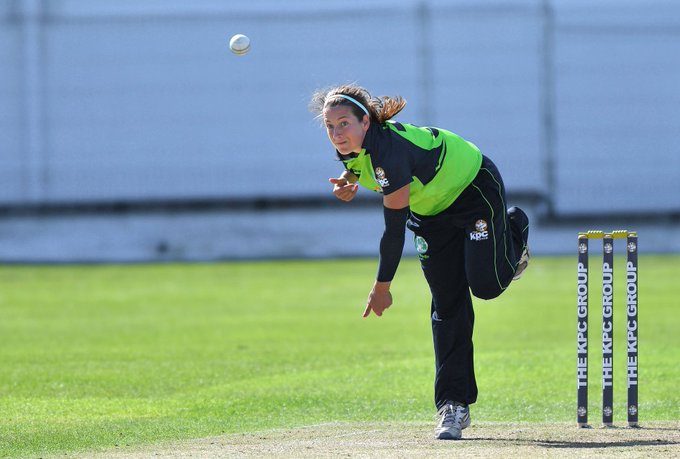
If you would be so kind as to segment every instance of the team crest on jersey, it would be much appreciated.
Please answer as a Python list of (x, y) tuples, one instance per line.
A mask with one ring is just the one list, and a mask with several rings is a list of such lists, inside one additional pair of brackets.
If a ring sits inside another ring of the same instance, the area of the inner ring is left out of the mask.
[(385, 172), (381, 167), (376, 167), (375, 170), (375, 175), (377, 183), (383, 188), (389, 186), (389, 181), (386, 177)]
[(475, 222), (475, 230), (470, 233), (470, 240), (475, 241), (480, 241), (488, 239), (488, 226), (486, 220), (480, 219)]

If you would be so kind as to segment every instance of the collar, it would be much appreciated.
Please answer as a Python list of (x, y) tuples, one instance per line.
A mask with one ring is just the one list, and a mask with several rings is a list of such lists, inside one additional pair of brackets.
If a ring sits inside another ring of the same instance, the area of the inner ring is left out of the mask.
[(382, 136), (383, 126), (377, 123), (372, 122), (369, 127), (367, 131), (362, 144), (362, 148), (369, 152), (376, 150), (380, 139)]
[(341, 154), (336, 148), (336, 156), (338, 160), (343, 161), (348, 161), (356, 158), (361, 154), (359, 153), (354, 153), (354, 152), (347, 155), (345, 155)]

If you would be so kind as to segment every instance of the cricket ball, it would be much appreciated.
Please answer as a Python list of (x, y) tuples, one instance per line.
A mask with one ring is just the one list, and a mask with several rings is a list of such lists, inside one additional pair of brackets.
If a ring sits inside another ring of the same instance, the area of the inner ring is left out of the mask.
[(229, 45), (230, 49), (234, 54), (239, 55), (243, 55), (247, 54), (250, 50), (250, 39), (246, 35), (242, 34), (237, 34), (230, 38)]

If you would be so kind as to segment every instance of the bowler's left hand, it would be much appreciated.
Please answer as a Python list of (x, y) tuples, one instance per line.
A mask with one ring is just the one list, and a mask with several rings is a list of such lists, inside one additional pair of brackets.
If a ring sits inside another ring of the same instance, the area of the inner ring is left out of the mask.
[(390, 282), (382, 282), (376, 281), (368, 297), (367, 304), (363, 316), (365, 318), (369, 316), (372, 310), (376, 316), (382, 316), (383, 312), (392, 305), (392, 296), (389, 290), (390, 286)]

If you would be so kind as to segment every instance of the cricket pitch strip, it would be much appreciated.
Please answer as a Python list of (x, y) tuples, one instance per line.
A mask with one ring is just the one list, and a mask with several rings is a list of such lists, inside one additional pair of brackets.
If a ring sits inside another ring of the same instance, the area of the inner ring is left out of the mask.
[(327, 423), (284, 430), (282, 429), (240, 434), (233, 434), (139, 447), (120, 447), (106, 452), (90, 453), (81, 457), (105, 459), (116, 458), (192, 458), (259, 457), (296, 458), (304, 457), (323, 458), (348, 457), (373, 458), (425, 458), (436, 457), (442, 454), (463, 457), (501, 457), (505, 458), (548, 457), (617, 457), (626, 458), (649, 457), (680, 457), (680, 421), (643, 422), (640, 428), (617, 427), (580, 429), (573, 424), (561, 423), (550, 424), (530, 423), (474, 423), (463, 432), (463, 439), (458, 441), (435, 440), (432, 436), (434, 422), (384, 423)]

